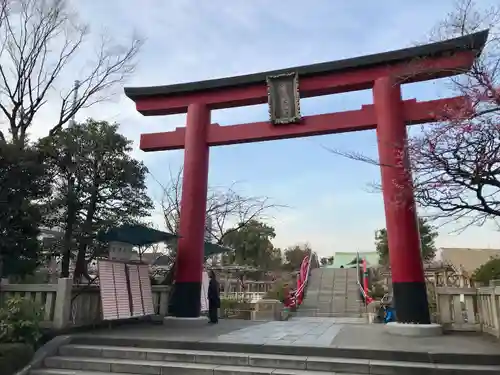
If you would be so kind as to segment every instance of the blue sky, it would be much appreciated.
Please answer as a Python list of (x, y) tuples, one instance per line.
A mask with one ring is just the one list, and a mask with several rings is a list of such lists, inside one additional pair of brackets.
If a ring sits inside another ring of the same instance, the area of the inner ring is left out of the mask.
[[(82, 17), (97, 32), (104, 27), (108, 34), (118, 39), (127, 38), (134, 30), (146, 39), (137, 71), (127, 85), (147, 86), (201, 80), (340, 59), (406, 47), (427, 40), (430, 29), (450, 11), (453, 1), (446, 0), (396, 1), (289, 0), (285, 1), (243, 0), (140, 0), (74, 1)], [(370, 193), (367, 184), (380, 180), (377, 167), (346, 159), (329, 153), (324, 147), (360, 152), (376, 156), (375, 132), (355, 133), (212, 148), (210, 156), (210, 185), (225, 186), (237, 181), (243, 193), (270, 196), (276, 203), (290, 206), (275, 213), (272, 222), (277, 232), (276, 244), (282, 247), (308, 241), (323, 256), (338, 251), (372, 250), (374, 230), (385, 226), (381, 194)], [(136, 143), (134, 155), (141, 158), (159, 181), (167, 183), (169, 169), (176, 170), (182, 164), (183, 152), (172, 151), (145, 154), (138, 149), (139, 133), (165, 131), (185, 124), (185, 116), (143, 117), (136, 112), (133, 103), (120, 92), (113, 102), (100, 105), (80, 114), (80, 119), (89, 116), (120, 122), (122, 131)], [(302, 100), (301, 107), (304, 115), (354, 109), (372, 102), (370, 90), (352, 93)], [(493, 227), (473, 228), (459, 235), (450, 234), (454, 227), (441, 228), (438, 245), (445, 247), (495, 247), (500, 237)], [(213, 112), (212, 119), (222, 125), (267, 120), (267, 109), (264, 105)], [(445, 95), (448, 89), (444, 81), (404, 86), (404, 98), (430, 99)], [(150, 178), (150, 191), (157, 200), (161, 197), (161, 188)], [(162, 227), (161, 216), (157, 213), (153, 219)]]

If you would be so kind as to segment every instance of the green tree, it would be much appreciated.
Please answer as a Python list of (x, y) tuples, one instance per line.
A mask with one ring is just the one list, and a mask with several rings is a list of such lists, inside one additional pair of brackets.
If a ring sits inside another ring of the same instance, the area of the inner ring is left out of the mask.
[(281, 268), (283, 264), (283, 257), (282, 250), (279, 248), (274, 247), (269, 251), (269, 256), (267, 260), (268, 263), (266, 267), (266, 270), (277, 270)]
[(473, 278), (475, 282), (485, 285), (489, 285), (490, 280), (500, 280), (500, 258), (491, 258), (490, 260), (476, 269), (473, 275)]
[[(419, 217), (418, 220), (422, 257), (424, 261), (428, 261), (434, 259), (436, 251), (435, 240), (437, 238), (438, 234), (435, 228), (424, 218)], [(379, 259), (379, 264), (384, 265), (389, 265), (389, 251), (387, 235), (387, 231), (385, 228), (376, 231), (375, 236), (375, 244)]]
[(246, 265), (263, 268), (275, 267), (281, 265), (281, 250), (275, 249), (271, 241), (276, 236), (274, 228), (262, 222), (255, 220), (251, 220), (242, 227), (235, 230), (230, 229), (225, 237), (223, 237), (223, 244), (228, 247), (234, 249), (234, 254), (228, 258), (229, 262), (241, 265)]
[(311, 254), (312, 251), (308, 243), (303, 245), (297, 245), (289, 247), (284, 250), (285, 262), (285, 268), (292, 270), (299, 270), (303, 260), (305, 256)]
[(106, 122), (89, 119), (85, 123), (77, 124), (40, 141), (39, 147), (50, 156), (47, 160), (47, 167), (51, 172), (53, 184), (53, 195), (47, 209), (47, 219), (51, 225), (64, 228), (62, 275), (67, 276), (69, 272), (69, 258), (76, 251), (75, 279), (86, 275), (86, 260), (100, 255), (105, 246), (95, 239), (97, 232), (126, 223), (136, 223), (149, 215), (153, 205), (147, 194), (146, 180), (147, 170), (143, 163), (132, 158), (129, 154), (132, 149), (132, 142), (118, 132), (118, 124), (110, 124)]
[(0, 147), (0, 276), (21, 276), (32, 273), (38, 264), (41, 257), (41, 245), (37, 238), (39, 234), (39, 229), (42, 219), (38, 202), (48, 195), (48, 186), (45, 176), (45, 169), (43, 163), (43, 155), (31, 148), (20, 149), (18, 145), (6, 144)]

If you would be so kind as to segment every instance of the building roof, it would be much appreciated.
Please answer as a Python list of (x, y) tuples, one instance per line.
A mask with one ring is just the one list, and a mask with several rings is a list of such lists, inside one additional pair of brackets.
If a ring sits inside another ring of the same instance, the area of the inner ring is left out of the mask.
[(219, 89), (227, 89), (257, 84), (265, 84), (268, 76), (277, 75), (294, 71), (298, 73), (300, 77), (308, 77), (326, 74), (347, 72), (353, 70), (366, 69), (384, 65), (389, 65), (414, 61), (416, 59), (430, 57), (440, 57), (460, 51), (473, 51), (479, 56), (488, 38), (488, 29), (480, 32), (444, 41), (423, 45), (387, 52), (334, 61), (294, 67), (283, 69), (257, 73), (231, 77), (194, 82), (162, 86), (142, 87), (125, 87), (125, 93), (131, 100), (158, 96), (165, 97)]
[[(166, 242), (177, 239), (180, 236), (166, 232), (154, 229), (141, 225), (127, 225), (112, 228), (106, 232), (102, 232), (98, 234), (99, 240), (107, 242), (118, 242), (127, 243), (136, 246), (146, 246), (157, 243)], [(204, 246), (204, 253), (205, 257), (226, 252), (232, 251), (232, 249), (205, 241)]]
[[(353, 252), (335, 252), (334, 257), (334, 263), (329, 267), (334, 268), (339, 268), (342, 266), (347, 268), (352, 267), (356, 267), (355, 258), (356, 260), (357, 253)], [(378, 255), (376, 251), (372, 252), (359, 252), (359, 258), (365, 258), (368, 266), (374, 266), (378, 265)]]
[[(231, 251), (233, 251), (233, 249), (219, 245), (208, 242), (204, 242), (204, 257), (207, 258), (213, 255), (219, 254)], [(153, 265), (160, 266), (169, 266), (172, 262), (172, 258), (168, 255), (159, 256), (154, 260)]]
[(491, 258), (500, 257), (500, 249), (490, 249), (456, 248), (441, 248), (441, 256), (443, 262), (452, 266), (458, 271), (466, 271), (467, 276), (471, 276), (477, 268), (490, 260)]

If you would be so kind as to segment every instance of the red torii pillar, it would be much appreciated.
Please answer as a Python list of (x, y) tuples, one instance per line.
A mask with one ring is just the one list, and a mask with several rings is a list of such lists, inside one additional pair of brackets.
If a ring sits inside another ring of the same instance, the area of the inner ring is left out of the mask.
[(209, 147), (207, 143), (207, 133), (210, 122), (210, 110), (204, 103), (195, 103), (188, 106), (185, 140), (183, 178), (182, 185), (182, 193), (180, 209), (181, 213), (179, 228), (182, 235), (179, 239), (176, 260), (175, 286), (172, 297), (174, 314), (179, 317), (198, 317), (200, 313), (202, 276), (204, 259), (204, 245), (209, 163)]
[(430, 316), (428, 308), (428, 301), (421, 254), (421, 247), (417, 216), (407, 150), (407, 131), (404, 119), (400, 83), (390, 77), (381, 77), (374, 82), (373, 94), (377, 124), (376, 129), (384, 204), (389, 251), (389, 257), (392, 276), (394, 302), (398, 321), (425, 324), (430, 323)]

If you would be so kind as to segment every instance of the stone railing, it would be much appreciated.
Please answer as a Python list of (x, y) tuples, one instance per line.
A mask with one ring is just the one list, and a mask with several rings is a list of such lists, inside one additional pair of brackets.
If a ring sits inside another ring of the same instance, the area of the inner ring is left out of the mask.
[(489, 286), (491, 287), (470, 288), (436, 287), (437, 320), (446, 330), (457, 331), (468, 331), (483, 332), (500, 338), (500, 286)]
[(224, 286), (224, 291), (228, 293), (241, 292), (250, 292), (265, 293), (273, 289), (273, 288), (277, 281), (269, 281), (271, 280), (263, 281), (256, 281), (250, 280), (244, 282), (244, 288), (242, 288), (241, 281), (237, 279), (227, 279), (225, 280), (221, 280), (220, 284)]
[[(73, 286), (71, 300), (70, 321), (70, 325), (78, 327), (79, 326), (96, 325), (102, 322), (101, 309), (101, 301), (99, 287), (94, 285), (90, 286), (79, 285), (77, 286)], [(161, 285), (153, 285), (152, 287), (153, 303), (155, 314), (163, 316), (167, 316), (168, 305), (169, 287)]]
[[(44, 310), (44, 319), (42, 325), (47, 328), (63, 329), (71, 327), (76, 327), (96, 325), (102, 322), (101, 303), (99, 287), (94, 285), (87, 286), (83, 285), (73, 286), (71, 279), (58, 279), (57, 284), (8, 284), (2, 283), (0, 286), (0, 301), (13, 297), (19, 297), (28, 298), (40, 304)], [(161, 285), (154, 285), (152, 288), (154, 309), (156, 314), (163, 316), (167, 315), (169, 287)]]
[[(57, 283), (53, 284), (7, 284), (3, 283), (0, 287), (0, 301), (13, 297), (19, 297), (28, 298), (40, 304), (44, 310), (44, 317), (43, 326), (47, 328), (63, 329), (71, 327), (94, 326), (103, 322), (101, 307), (101, 300), (98, 285), (72, 285), (72, 279), (58, 279)], [(154, 310), (157, 315), (166, 316), (168, 307), (169, 286), (153, 285), (152, 287)], [(253, 303), (262, 299), (266, 293), (262, 292), (230, 292), (221, 294), (222, 298)]]
[(266, 294), (265, 292), (226, 292), (221, 294), (221, 298), (223, 298), (233, 300), (249, 302), (256, 302), (262, 299)]
[(43, 320), (42, 325), (45, 327), (64, 327), (64, 322), (65, 312), (63, 308), (66, 303), (68, 286), (65, 279), (59, 279), (58, 284), (6, 284), (3, 282), (0, 286), (0, 302), (4, 301), (10, 298), (17, 297), (23, 297), (31, 300), (43, 307)]

